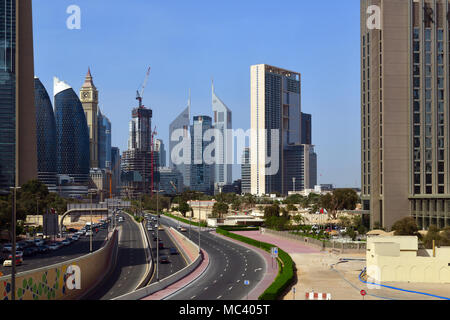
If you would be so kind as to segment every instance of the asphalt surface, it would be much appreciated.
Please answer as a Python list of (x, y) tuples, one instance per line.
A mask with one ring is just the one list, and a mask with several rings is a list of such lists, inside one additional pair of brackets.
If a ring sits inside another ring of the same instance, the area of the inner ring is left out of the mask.
[[(247, 294), (252, 291), (255, 287), (262, 279), (266, 271), (266, 264), (262, 257), (254, 251), (234, 243), (215, 236), (206, 231), (201, 231), (200, 236), (200, 247), (205, 250), (209, 256), (210, 264), (204, 274), (183, 289), (168, 297), (167, 300), (198, 300), (202, 301), (211, 300), (239, 300), (246, 299)], [(178, 223), (161, 215), (161, 220), (163, 225), (168, 225), (176, 228)], [(194, 243), (198, 243), (199, 235), (195, 227), (191, 227), (190, 238)], [(189, 237), (189, 226), (187, 231), (184, 236)], [(245, 280), (249, 281), (249, 285), (244, 284)]]
[[(154, 265), (154, 273), (151, 278), (149, 285), (159, 281), (157, 279), (161, 280), (177, 272), (187, 266), (186, 262), (182, 255), (180, 254), (178, 249), (171, 239), (167, 234), (165, 230), (157, 232), (155, 226), (155, 222), (151, 221), (147, 221), (146, 228), (149, 223), (152, 227), (154, 231), (147, 231), (149, 237), (152, 254)], [(153, 241), (153, 234), (159, 237), (162, 241), (164, 248), (158, 250), (159, 252), (159, 257), (166, 256), (168, 257), (169, 261), (168, 263), (159, 263), (157, 272), (157, 265), (156, 263), (158, 254), (157, 249), (157, 241)], [(176, 248), (178, 253), (179, 254), (173, 255), (170, 254), (169, 248)]]
[[(67, 261), (89, 254), (90, 248), (90, 236), (81, 236), (79, 240), (67, 246), (64, 246), (55, 251), (48, 251), (47, 253), (39, 254), (39, 253), (34, 256), (23, 256), (24, 261), (22, 265), (16, 266), (16, 272), (18, 273), (32, 270), (53, 265)], [(107, 233), (107, 229), (100, 228), (98, 233), (93, 236), (93, 251), (100, 249), (106, 239)], [(11, 267), (4, 267), (1, 264), (0, 268), (0, 272), (6, 275), (11, 274)]]
[(118, 214), (124, 218), (124, 222), (119, 224), (119, 245), (116, 266), (111, 275), (100, 284), (98, 288), (87, 296), (84, 300), (110, 300), (120, 296), (134, 291), (142, 280), (147, 269), (145, 249), (146, 245), (143, 241), (139, 227), (128, 214)]

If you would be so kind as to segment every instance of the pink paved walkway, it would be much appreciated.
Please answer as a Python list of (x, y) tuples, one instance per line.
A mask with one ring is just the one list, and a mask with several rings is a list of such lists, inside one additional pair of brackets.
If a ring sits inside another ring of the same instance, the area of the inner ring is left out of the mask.
[(266, 234), (261, 234), (260, 231), (239, 231), (235, 233), (255, 240), (272, 244), (278, 247), (289, 254), (302, 253), (319, 253), (322, 251), (303, 244), (297, 240), (288, 239), (284, 238), (274, 235), (265, 233)]
[(202, 251), (204, 258), (202, 262), (195, 270), (195, 271), (176, 283), (172, 285), (149, 296), (140, 300), (161, 300), (177, 291), (186, 286), (203, 274), (209, 264), (209, 257), (203, 249)]
[(183, 238), (176, 232), (171, 228), (166, 228), (166, 229), (176, 240), (176, 244), (182, 248), (183, 252), (187, 254), (191, 262), (194, 262), (198, 255), (198, 247), (193, 250), (194, 249), (188, 247), (185, 242)]

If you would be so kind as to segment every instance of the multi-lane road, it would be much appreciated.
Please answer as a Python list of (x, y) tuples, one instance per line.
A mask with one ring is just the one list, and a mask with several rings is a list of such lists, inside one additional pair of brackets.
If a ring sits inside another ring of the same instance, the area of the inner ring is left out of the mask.
[(110, 276), (94, 291), (85, 298), (87, 300), (110, 300), (120, 296), (131, 292), (135, 290), (143, 279), (147, 270), (147, 261), (146, 250), (147, 246), (137, 223), (132, 220), (133, 218), (126, 214), (119, 214), (124, 218), (124, 222), (119, 225), (119, 248), (115, 268)]
[[(233, 242), (222, 239), (206, 231), (200, 231), (200, 246), (208, 253), (210, 263), (204, 274), (185, 288), (166, 298), (169, 300), (237, 300), (246, 299), (247, 294), (252, 291), (255, 287), (262, 279), (266, 271), (267, 266), (262, 257), (257, 253)], [(185, 233), (193, 242), (198, 243), (199, 239), (199, 235), (197, 229), (192, 227), (190, 231)], [(161, 215), (161, 224), (176, 228), (179, 223)], [(243, 283), (248, 281), (248, 285)]]

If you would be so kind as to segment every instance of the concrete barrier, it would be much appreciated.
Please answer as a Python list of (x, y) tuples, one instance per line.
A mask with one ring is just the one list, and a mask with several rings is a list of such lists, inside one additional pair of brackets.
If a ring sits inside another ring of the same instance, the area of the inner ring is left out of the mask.
[[(114, 261), (117, 255), (118, 243), (118, 231), (115, 230), (105, 246), (91, 254), (61, 263), (38, 269), (20, 273), (16, 275), (16, 300), (75, 300), (80, 299), (85, 296), (103, 280), (105, 276), (109, 274), (114, 266)], [(0, 299), (5, 300), (11, 300), (11, 275), (0, 277)]]
[(146, 287), (140, 289), (128, 294), (118, 297), (112, 300), (139, 300), (151, 295), (170, 286), (171, 285), (179, 281), (194, 271), (202, 262), (204, 258), (203, 255), (198, 253), (198, 247), (190, 240), (183, 235), (172, 229), (168, 232), (173, 231), (178, 234), (174, 237), (173, 233), (171, 236), (173, 240), (174, 238), (179, 246), (182, 242), (181, 248), (183, 248), (182, 252), (186, 250), (189, 251), (184, 253), (192, 256), (192, 252), (193, 248), (196, 248), (196, 252), (197, 254), (195, 258), (188, 266), (174, 274), (158, 282)]

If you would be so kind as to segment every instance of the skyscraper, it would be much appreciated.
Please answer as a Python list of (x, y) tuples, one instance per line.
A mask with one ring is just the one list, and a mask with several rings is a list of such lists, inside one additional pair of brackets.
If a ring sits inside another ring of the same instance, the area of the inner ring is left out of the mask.
[(211, 194), (213, 191), (214, 179), (213, 181), (214, 171), (214, 167), (212, 164), (208, 164), (205, 158), (204, 159), (205, 150), (209, 144), (214, 142), (207, 142), (204, 138), (205, 131), (212, 129), (212, 121), (211, 117), (205, 116), (195, 116), (193, 120), (193, 124), (191, 127), (191, 166), (190, 164), (191, 172), (191, 178), (190, 189), (196, 191)]
[(243, 152), (242, 158), (241, 171), (241, 189), (243, 194), (247, 194), (251, 193), (251, 174), (250, 153), (250, 148), (245, 148)]
[(251, 168), (251, 186), (252, 194), (260, 195), (274, 193), (286, 194), (290, 191), (287, 187), (288, 183), (292, 178), (284, 164), (284, 151), (287, 146), (301, 145), (301, 77), (299, 73), (263, 64), (251, 66), (251, 157), (252, 161)]
[(57, 166), (58, 174), (66, 175), (74, 179), (75, 184), (87, 185), (89, 181), (90, 164), (89, 131), (84, 111), (80, 100), (72, 88), (66, 83), (54, 77), (54, 99), (57, 140), (56, 148), (57, 158)]
[(0, 134), (0, 189), (8, 189), (13, 186), (18, 186), (32, 179), (37, 179), (36, 114), (34, 96), (34, 70), (33, 47), (32, 12), (32, 0), (0, 0)]
[(56, 123), (53, 108), (47, 91), (39, 79), (35, 78), (34, 82), (35, 86), (35, 97), (36, 117), (37, 149), (38, 171), (38, 179), (48, 187), (54, 189), (57, 183), (57, 155), (56, 148), (57, 144), (56, 129)]
[(99, 151), (98, 141), (99, 137), (98, 136), (99, 132), (98, 127), (98, 119), (97, 119), (99, 110), (98, 109), (98, 91), (94, 84), (90, 69), (90, 67), (86, 76), (85, 81), (80, 91), (80, 97), (87, 121), (88, 126), (89, 130), (90, 142), (90, 168), (99, 168), (99, 160), (98, 149)]
[[(371, 226), (378, 225), (390, 229), (395, 222), (406, 216), (414, 217), (419, 227), (426, 229), (431, 225), (442, 227), (450, 225), (450, 158), (448, 144), (450, 137), (449, 132), (449, 57), (450, 53), (448, 44), (450, 24), (448, 19), (449, 0), (425, 1), (381, 0), (375, 1), (361, 0), (361, 167), (363, 208), (371, 212)], [(380, 17), (373, 16), (374, 9), (379, 8)], [(372, 4), (378, 6), (369, 8)]]
[[(175, 155), (174, 148), (184, 139), (189, 139), (190, 135), (190, 114), (191, 102), (190, 91), (189, 94), (188, 106), (184, 109), (182, 113), (178, 115), (176, 119), (169, 125), (169, 166), (172, 168), (176, 168), (183, 176), (183, 182), (186, 187), (190, 187), (190, 162), (188, 161), (176, 164), (173, 160), (176, 158), (185, 156), (189, 159), (191, 158), (191, 154), (187, 155), (181, 154)], [(173, 138), (173, 134), (178, 131), (182, 131), (182, 136), (177, 140)]]
[(214, 166), (214, 181), (216, 185), (221, 186), (232, 183), (232, 164), (233, 160), (232, 157), (233, 153), (232, 144), (232, 135), (231, 131), (232, 127), (232, 112), (218, 97), (215, 92), (214, 83), (212, 85), (212, 108), (214, 116), (214, 129), (218, 130), (222, 138), (216, 138), (215, 143), (216, 146), (215, 151), (215, 157), (216, 163)]
[(312, 143), (312, 116), (311, 114), (307, 114), (302, 112), (301, 115), (301, 124), (302, 140), (302, 144), (309, 145), (313, 144)]
[(97, 123), (98, 135), (97, 133), (98, 139), (98, 167), (102, 169), (106, 169), (110, 170), (111, 168), (111, 123), (107, 117), (101, 112), (100, 108), (98, 108), (98, 113), (97, 117), (98, 125)]
[[(128, 144), (128, 150), (123, 153), (122, 162), (122, 194), (128, 197), (135, 198), (144, 193), (147, 194), (152, 192), (151, 187), (151, 170), (152, 166), (151, 151), (151, 138), (152, 132), (151, 128), (152, 110), (144, 107), (139, 107), (132, 110), (132, 119), (130, 123), (130, 134)], [(157, 182), (156, 177), (157, 168), (154, 168), (154, 184)]]
[(155, 139), (155, 146), (154, 153), (156, 154), (158, 159), (157, 158), (158, 167), (166, 167), (166, 155), (165, 146), (162, 139)]
[(119, 148), (115, 147), (112, 147), (111, 156), (111, 162), (112, 170), (111, 168), (112, 176), (112, 189), (113, 195), (118, 195), (120, 194), (121, 178), (121, 157)]

